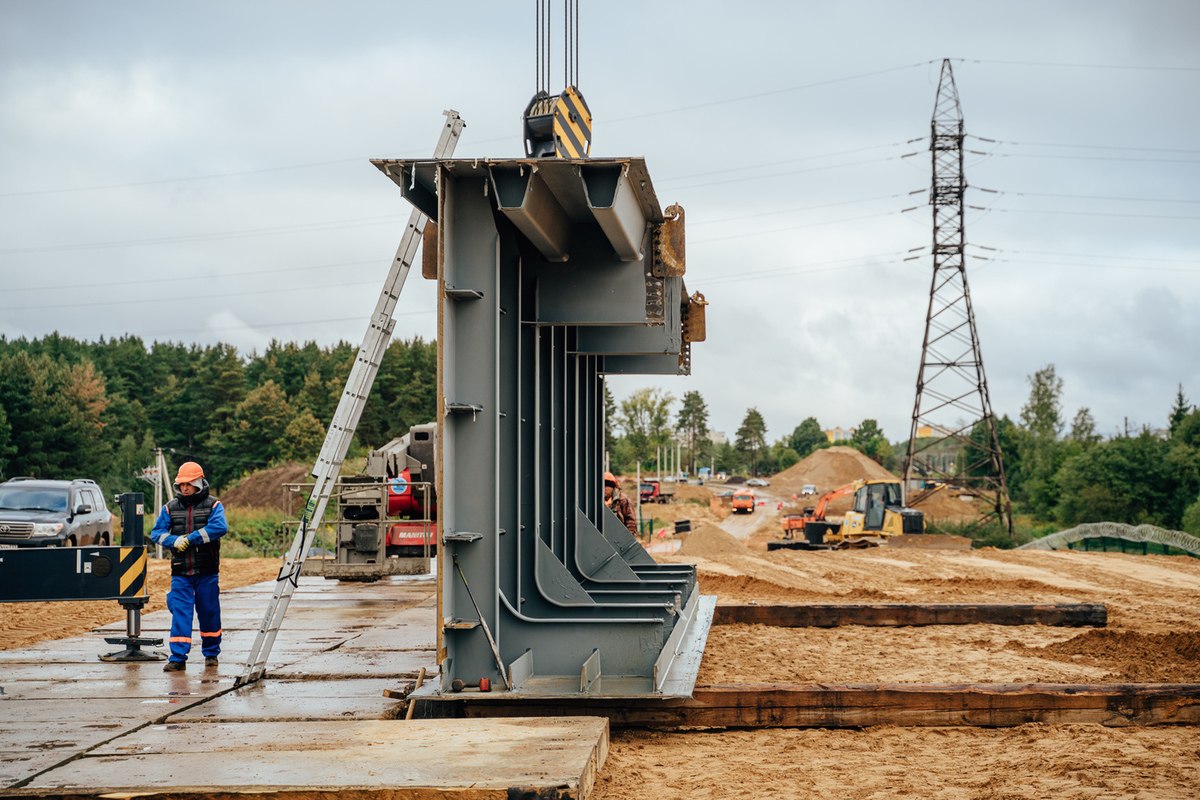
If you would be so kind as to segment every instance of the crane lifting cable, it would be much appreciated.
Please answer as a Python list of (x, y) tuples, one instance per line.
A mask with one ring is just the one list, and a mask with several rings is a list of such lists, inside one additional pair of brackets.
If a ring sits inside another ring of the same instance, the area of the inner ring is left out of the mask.
[(563, 0), (563, 64), (565, 89), (558, 95), (550, 95), (551, 0), (535, 0), (536, 16), (536, 42), (535, 69), (537, 77), (535, 93), (523, 113), (523, 137), (526, 156), (534, 158), (585, 158), (590, 154), (591, 135), (591, 113), (579, 89), (579, 0)]

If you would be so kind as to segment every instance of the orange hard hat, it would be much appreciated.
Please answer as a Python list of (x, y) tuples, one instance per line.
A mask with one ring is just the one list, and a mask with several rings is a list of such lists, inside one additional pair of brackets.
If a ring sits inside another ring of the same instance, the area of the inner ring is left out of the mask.
[(199, 479), (204, 478), (204, 472), (200, 465), (194, 462), (189, 461), (182, 464), (179, 469), (175, 481), (175, 485), (180, 485), (190, 483)]
[(618, 484), (617, 480), (614, 475), (610, 472), (606, 472), (604, 475), (604, 482), (607, 484), (612, 484), (615, 488)]

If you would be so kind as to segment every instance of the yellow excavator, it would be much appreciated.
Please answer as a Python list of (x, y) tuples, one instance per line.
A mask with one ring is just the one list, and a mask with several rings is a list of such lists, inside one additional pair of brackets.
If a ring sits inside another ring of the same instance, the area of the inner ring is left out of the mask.
[[(901, 499), (900, 481), (886, 480), (858, 480), (822, 495), (815, 507), (805, 509), (805, 513), (784, 515), (782, 538), (768, 544), (768, 549), (841, 549), (853, 547), (866, 547), (885, 544), (892, 537), (907, 534), (924, 534), (924, 513), (904, 506)], [(855, 495), (853, 508), (845, 513), (840, 521), (826, 519), (826, 510), (829, 503), (836, 499), (851, 494)]]

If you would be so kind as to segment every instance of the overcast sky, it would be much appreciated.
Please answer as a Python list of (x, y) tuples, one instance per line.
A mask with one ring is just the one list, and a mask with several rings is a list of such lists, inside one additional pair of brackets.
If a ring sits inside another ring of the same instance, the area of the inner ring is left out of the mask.
[[(902, 260), (931, 238), (930, 163), (927, 137), (941, 59), (951, 57), (969, 135), (967, 168), (969, 217), (969, 274), (994, 409), (1015, 419), (1028, 394), (1027, 375), (1052, 362), (1065, 382), (1064, 417), (1088, 405), (1105, 435), (1130, 425), (1163, 426), (1179, 382), (1192, 401), (1200, 398), (1200, 4), (1190, 0), (968, 3), (924, 2), (581, 2), (580, 85), (594, 115), (593, 156), (645, 156), (662, 205), (678, 202), (687, 210), (687, 287), (708, 297), (708, 341), (694, 348), (692, 377), (612, 380), (618, 398), (643, 384), (704, 394), (714, 428), (732, 434), (751, 405), (763, 412), (773, 441), (811, 414), (827, 428), (876, 418), (893, 441), (908, 437), (929, 290), (931, 257)], [(11, 338), (59, 333), (83, 339), (137, 334), (147, 341), (230, 342), (245, 354), (279, 340), (359, 343), (411, 207), (367, 158), (429, 155), (448, 107), (468, 121), (457, 156), (520, 156), (520, 115), (535, 87), (533, 2), (40, 2), (5, 0), (0, 9), (0, 333)], [(434, 284), (413, 277), (398, 305), (396, 337), (435, 335)], [(560, 34), (554, 43), (552, 82), (562, 83)]]

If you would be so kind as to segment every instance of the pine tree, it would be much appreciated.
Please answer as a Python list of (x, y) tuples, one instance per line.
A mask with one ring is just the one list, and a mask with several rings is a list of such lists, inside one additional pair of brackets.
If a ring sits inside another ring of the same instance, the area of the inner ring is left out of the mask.
[(1175, 403), (1168, 418), (1170, 436), (1174, 437), (1180, 425), (1190, 412), (1192, 408), (1188, 400), (1183, 394), (1182, 384), (1179, 383)]
[(750, 461), (750, 468), (753, 475), (757, 476), (758, 457), (762, 449), (766, 447), (765, 434), (767, 429), (763, 418), (756, 408), (750, 408), (736, 434), (736, 449), (749, 455)]
[(684, 432), (688, 443), (688, 455), (691, 475), (696, 473), (697, 445), (697, 440), (706, 437), (708, 432), (707, 426), (708, 410), (705, 402), (698, 391), (689, 391), (684, 394), (682, 405), (677, 417), (676, 430)]

